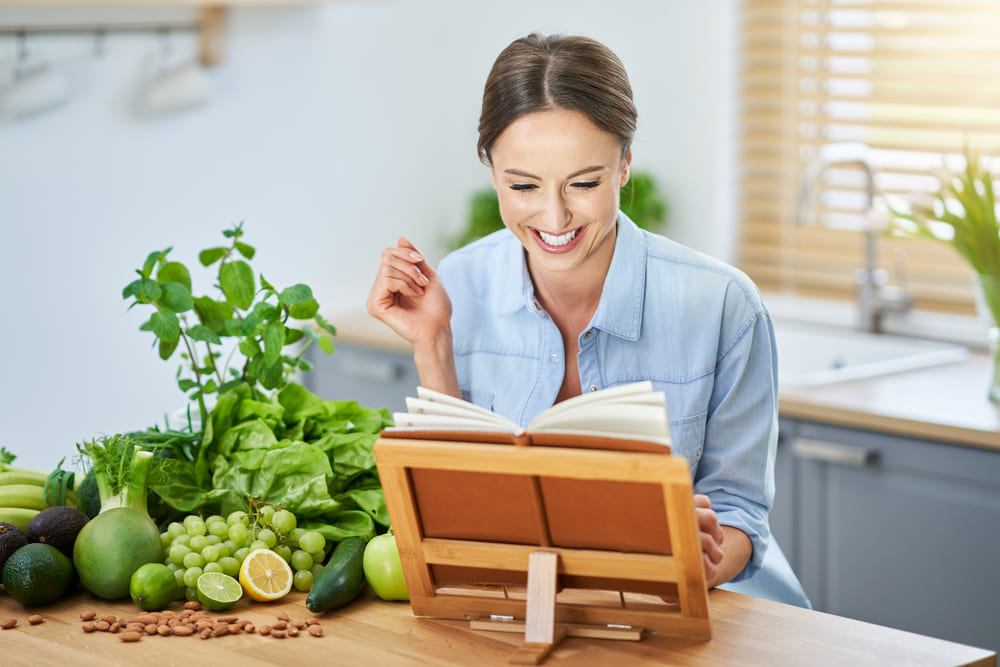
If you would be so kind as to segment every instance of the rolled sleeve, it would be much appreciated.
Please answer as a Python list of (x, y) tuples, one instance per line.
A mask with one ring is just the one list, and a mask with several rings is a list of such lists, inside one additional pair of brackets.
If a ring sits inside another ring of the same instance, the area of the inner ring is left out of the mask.
[(744, 323), (735, 330), (731, 343), (724, 341), (720, 353), (706, 426), (705, 448), (695, 474), (694, 491), (708, 496), (721, 524), (740, 529), (750, 538), (753, 550), (749, 563), (732, 581), (739, 581), (750, 577), (760, 570), (770, 539), (768, 515), (774, 499), (774, 464), (778, 434), (775, 350), (773, 332), (769, 316), (761, 305), (749, 316), (736, 320)]

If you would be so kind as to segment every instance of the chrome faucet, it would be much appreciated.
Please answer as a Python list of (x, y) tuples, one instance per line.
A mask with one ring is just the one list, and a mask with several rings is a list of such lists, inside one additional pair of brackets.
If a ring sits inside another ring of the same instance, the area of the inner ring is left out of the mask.
[(888, 271), (877, 266), (878, 256), (878, 232), (874, 225), (875, 172), (869, 156), (870, 150), (865, 144), (849, 142), (824, 145), (820, 150), (819, 158), (808, 166), (803, 177), (797, 202), (796, 217), (797, 224), (804, 224), (812, 190), (815, 182), (828, 167), (836, 165), (858, 165), (865, 174), (866, 183), (864, 267), (855, 271), (858, 305), (857, 325), (860, 330), (875, 333), (882, 333), (884, 315), (889, 312), (904, 313), (912, 309), (912, 299), (903, 286), (890, 284)]

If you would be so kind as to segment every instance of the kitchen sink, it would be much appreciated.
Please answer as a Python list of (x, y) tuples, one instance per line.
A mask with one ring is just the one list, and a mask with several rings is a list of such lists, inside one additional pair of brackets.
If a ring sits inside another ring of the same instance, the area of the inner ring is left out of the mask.
[(818, 386), (851, 380), (868, 378), (910, 370), (957, 362), (967, 357), (969, 349), (957, 344), (886, 334), (873, 334), (845, 328), (776, 319), (774, 323), (778, 353), (779, 388)]

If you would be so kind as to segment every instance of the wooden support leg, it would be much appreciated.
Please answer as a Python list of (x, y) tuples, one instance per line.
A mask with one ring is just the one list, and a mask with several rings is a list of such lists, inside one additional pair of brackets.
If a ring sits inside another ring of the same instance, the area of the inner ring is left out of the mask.
[(529, 559), (525, 629), (525, 642), (512, 657), (510, 662), (514, 664), (540, 664), (565, 636), (565, 629), (557, 629), (555, 625), (555, 603), (557, 584), (558, 553), (538, 551), (531, 554)]

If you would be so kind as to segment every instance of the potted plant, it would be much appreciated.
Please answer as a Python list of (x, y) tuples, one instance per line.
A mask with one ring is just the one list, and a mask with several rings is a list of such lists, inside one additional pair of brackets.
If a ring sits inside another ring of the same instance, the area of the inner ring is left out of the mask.
[(908, 210), (902, 211), (890, 207), (892, 215), (891, 231), (906, 236), (928, 238), (948, 243), (967, 261), (974, 273), (977, 308), (980, 315), (987, 323), (992, 362), (989, 396), (992, 401), (1000, 402), (1000, 225), (998, 221), (994, 191), (994, 178), (984, 159), (972, 149), (965, 148), (965, 168), (958, 171), (943, 169), (937, 174), (941, 185), (936, 192), (929, 194), (923, 193), (907, 198)]
[[(642, 171), (632, 171), (628, 182), (621, 190), (621, 210), (640, 227), (652, 231), (658, 231), (666, 222), (668, 209), (667, 204), (654, 178), (650, 173)], [(466, 227), (461, 232), (447, 241), (448, 250), (454, 250), (504, 227), (500, 214), (497, 193), (491, 186), (476, 191), (471, 195)]]

